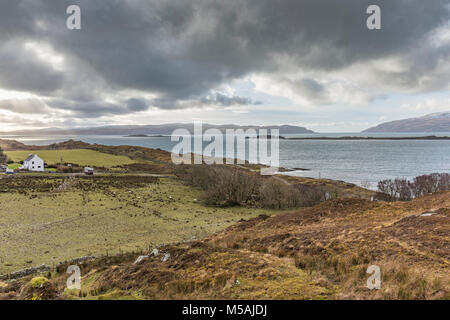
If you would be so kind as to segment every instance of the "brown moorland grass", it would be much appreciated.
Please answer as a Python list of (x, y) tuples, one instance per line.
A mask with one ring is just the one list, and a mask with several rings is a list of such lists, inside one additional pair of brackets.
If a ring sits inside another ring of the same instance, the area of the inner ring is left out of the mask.
[[(323, 203), (315, 207), (271, 217), (261, 217), (244, 224), (237, 225), (209, 238), (209, 241), (219, 246), (244, 248), (248, 250), (263, 251), (282, 257), (292, 257), (298, 267), (325, 279), (339, 287), (336, 297), (347, 298), (373, 298), (402, 299), (449, 298), (450, 213), (450, 192), (427, 196), (410, 202), (389, 203), (381, 202), (373, 202), (357, 199), (338, 199)], [(373, 264), (381, 266), (384, 284), (381, 290), (370, 291), (365, 288), (365, 281), (368, 276), (365, 272), (368, 266)], [(425, 210), (435, 212), (431, 215), (420, 216)]]
[[(275, 299), (449, 299), (449, 268), (450, 192), (427, 196), (408, 202), (387, 203), (353, 199), (337, 199), (325, 202), (314, 207), (272, 216), (262, 215), (239, 223), (199, 241), (164, 246), (160, 248), (158, 256), (151, 255), (140, 264), (132, 264), (140, 253), (106, 257), (82, 265), (84, 286), (80, 292), (64, 292), (65, 273), (63, 267), (58, 274), (53, 274), (50, 282), (59, 288), (60, 296), (67, 299), (206, 299), (215, 298), (232, 299), (236, 298)], [(369, 275), (365, 273), (369, 265), (381, 266), (382, 285), (380, 290), (370, 290), (365, 286)], [(20, 298), (20, 290), (2, 288), (3, 298)], [(171, 254), (167, 260), (161, 258), (166, 254)], [(421, 215), (430, 211), (432, 215)], [(29, 280), (23, 280), (22, 285), (26, 284)]]

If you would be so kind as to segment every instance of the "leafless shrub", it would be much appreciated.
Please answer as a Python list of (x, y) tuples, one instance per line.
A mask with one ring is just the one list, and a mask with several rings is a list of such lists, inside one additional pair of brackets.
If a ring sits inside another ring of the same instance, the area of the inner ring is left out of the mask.
[(371, 189), (372, 185), (372, 182), (368, 180), (363, 180), (362, 182), (361, 180), (360, 186), (363, 188), (367, 189)]
[(395, 195), (396, 199), (400, 200), (401, 201), (407, 201), (412, 199), (411, 183), (405, 179), (398, 179), (398, 178), (394, 180), (394, 189), (396, 194)]
[(7, 159), (6, 153), (5, 155), (3, 151), (0, 147), (0, 164), (4, 164), (6, 163), (8, 158)]
[(233, 166), (219, 165), (178, 165), (175, 170), (175, 174), (186, 183), (200, 188), (205, 190), (203, 198), (206, 203), (210, 205), (225, 206), (239, 206), (257, 207), (277, 209), (294, 208), (314, 205), (325, 199), (325, 191), (317, 187), (304, 185), (290, 185), (272, 177), (263, 177), (243, 170)]
[(440, 174), (440, 176), (438, 184), (438, 190), (442, 190), (440, 191), (446, 190), (450, 190), (450, 174), (446, 173), (442, 174)]
[(422, 175), (414, 178), (413, 182), (412, 191), (415, 197), (422, 196), (428, 194), (432, 194), (437, 192), (446, 190), (450, 190), (450, 175), (446, 173), (435, 173), (427, 175)]
[(183, 164), (176, 166), (174, 171), (175, 175), (186, 183), (200, 188), (206, 190), (214, 180), (214, 172), (206, 167), (206, 165), (188, 165)]
[(429, 194), (433, 194), (442, 191), (450, 190), (450, 174), (446, 173), (434, 173), (427, 175), (416, 176), (412, 181), (407, 181), (406, 179), (384, 180), (378, 182), (378, 188), (379, 192), (385, 195), (388, 201), (405, 201), (410, 200), (415, 197), (423, 196)]
[(301, 200), (300, 207), (306, 207), (315, 205), (323, 201), (332, 199), (336, 198), (340, 195), (337, 190), (333, 188), (323, 188), (318, 186), (302, 184), (293, 185), (298, 191), (301, 195)]
[(64, 192), (69, 190), (75, 186), (78, 182), (78, 179), (74, 176), (70, 176), (61, 183), (58, 187), (53, 190), (53, 192)]
[(382, 193), (386, 195), (388, 200), (390, 201), (394, 201), (396, 199), (395, 196), (396, 195), (394, 182), (390, 179), (386, 179), (378, 182), (378, 190)]
[(270, 178), (265, 180), (259, 189), (260, 205), (265, 208), (278, 209), (300, 207), (302, 200), (302, 196), (299, 190), (289, 185), (284, 184), (284, 183), (273, 178)]
[(257, 176), (245, 174), (236, 168), (232, 168), (224, 166), (213, 166), (209, 169), (211, 170), (210, 175), (204, 174), (210, 178), (214, 176), (214, 180), (209, 182), (205, 189), (206, 189), (205, 196), (204, 196), (206, 203), (214, 205), (225, 206), (244, 205), (251, 206), (255, 204), (257, 197), (259, 187), (261, 183), (261, 178)]

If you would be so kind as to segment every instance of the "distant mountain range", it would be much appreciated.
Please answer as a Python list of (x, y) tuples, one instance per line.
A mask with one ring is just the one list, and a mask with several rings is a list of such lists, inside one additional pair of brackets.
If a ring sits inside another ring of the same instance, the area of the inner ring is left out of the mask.
[[(151, 135), (171, 135), (174, 130), (179, 129), (186, 129), (193, 133), (193, 124), (172, 123), (174, 124), (150, 125), (144, 125), (140, 126), (134, 125), (107, 126), (99, 127), (77, 128), (65, 129), (57, 128), (53, 128), (33, 130), (28, 130), (9, 132), (4, 132), (0, 134), (5, 135), (23, 135), (27, 136), (46, 135), (128, 135), (140, 136)], [(314, 133), (314, 132), (303, 127), (287, 125), (275, 126), (241, 126), (232, 124), (226, 125), (216, 125), (203, 123), (202, 127), (204, 131), (211, 128), (219, 129), (224, 132), (227, 129), (242, 129), (246, 130), (250, 128), (259, 129), (279, 129), (279, 134), (291, 134)]]
[(450, 111), (446, 112), (435, 113), (429, 114), (422, 117), (415, 118), (411, 118), (383, 123), (374, 127), (365, 130), (362, 132), (450, 132)]

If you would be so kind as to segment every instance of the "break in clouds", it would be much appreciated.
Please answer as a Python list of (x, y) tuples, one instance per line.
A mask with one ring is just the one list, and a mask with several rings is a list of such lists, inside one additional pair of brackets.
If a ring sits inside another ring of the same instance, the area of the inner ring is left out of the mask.
[[(181, 109), (195, 107), (208, 107), (222, 108), (232, 106), (264, 105), (264, 101), (233, 93), (232, 84), (235, 80), (251, 80), (257, 89), (271, 95), (285, 97), (298, 106), (340, 103), (367, 103), (389, 93), (423, 93), (448, 89), (450, 74), (450, 47), (449, 0), (391, 0), (381, 1), (291, 0), (279, 1), (267, 0), (195, 1), (111, 0), (107, 1), (21, 0), (10, 1), (2, 0), (0, 14), (0, 91), (27, 93), (27, 99), (6, 98), (0, 101), (0, 109), (23, 114), (43, 113), (54, 114), (62, 118), (78, 118), (133, 114), (152, 109)], [(366, 26), (366, 9), (372, 3), (382, 8), (382, 30), (368, 30)], [(66, 8), (73, 3), (81, 7), (82, 30), (66, 29)]]

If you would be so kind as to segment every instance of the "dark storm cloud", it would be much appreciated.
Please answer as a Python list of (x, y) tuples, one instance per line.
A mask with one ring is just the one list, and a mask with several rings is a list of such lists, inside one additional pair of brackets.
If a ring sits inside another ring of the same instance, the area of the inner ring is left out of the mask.
[(129, 110), (135, 112), (144, 111), (148, 109), (149, 102), (143, 99), (141, 99), (131, 98), (126, 101), (126, 104)]
[[(379, 75), (386, 83), (419, 91), (437, 89), (448, 84), (448, 75), (439, 75), (431, 84), (421, 81), (422, 76), (438, 68), (438, 62), (449, 58), (449, 47), (429, 47), (424, 40), (431, 32), (449, 20), (448, 0), (388, 0), (384, 1), (368, 0), (339, 1), (333, 0), (287, 0), (283, 1), (263, 0), (254, 1), (248, 0), (215, 1), (203, 0), (185, 1), (173, 0), (165, 1), (113, 0), (107, 1), (18, 0), (2, 1), (0, 13), (0, 88), (4, 88), (34, 92), (55, 99), (50, 105), (55, 108), (66, 108), (82, 115), (122, 114), (143, 111), (148, 108), (147, 100), (138, 97), (118, 103), (105, 103), (100, 96), (86, 92), (108, 92), (112, 94), (125, 90), (142, 91), (159, 97), (151, 101), (153, 106), (170, 109), (183, 107), (182, 101), (197, 99), (200, 105), (205, 96), (220, 85), (253, 73), (281, 74), (287, 70), (326, 71), (342, 70), (354, 64), (390, 57), (404, 57), (412, 67), (405, 72), (384, 72)], [(70, 72), (46, 67), (30, 52), (24, 50), (23, 44), (31, 41), (46, 44), (65, 58), (64, 63), (70, 68)], [(66, 8), (72, 4), (80, 4), (82, 11), (82, 30), (70, 31), (65, 28)], [(382, 9), (382, 30), (372, 32), (366, 28), (366, 10), (369, 4), (379, 4)], [(300, 91), (320, 100), (320, 95), (325, 89), (314, 79), (305, 79), (296, 84)], [(215, 95), (215, 103), (222, 106), (252, 103), (248, 98), (220, 96)], [(72, 96), (87, 95), (83, 102)], [(416, 54), (410, 51), (424, 43)], [(89, 85), (79, 84), (88, 81)]]
[(43, 94), (52, 92), (60, 88), (64, 77), (61, 73), (56, 71), (47, 65), (43, 64), (32, 51), (26, 49), (23, 43), (14, 40), (1, 43), (0, 50), (0, 83), (3, 88), (7, 89), (29, 91), (37, 92)]

